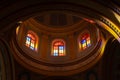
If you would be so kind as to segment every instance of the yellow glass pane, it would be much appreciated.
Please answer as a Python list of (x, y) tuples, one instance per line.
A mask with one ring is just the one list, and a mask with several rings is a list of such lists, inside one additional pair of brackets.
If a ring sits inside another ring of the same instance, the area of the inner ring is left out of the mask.
[(86, 49), (87, 46), (86, 43), (83, 43), (82, 45), (82, 49)]
[(31, 45), (34, 49), (34, 43), (31, 43)]
[(87, 40), (87, 45), (90, 44), (90, 40)]

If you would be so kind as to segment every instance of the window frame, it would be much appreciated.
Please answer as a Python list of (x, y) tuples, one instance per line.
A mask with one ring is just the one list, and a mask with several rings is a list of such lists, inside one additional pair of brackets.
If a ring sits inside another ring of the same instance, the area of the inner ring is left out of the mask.
[[(66, 56), (66, 51), (65, 48), (66, 50), (66, 45), (64, 40), (62, 39), (56, 39), (52, 41), (52, 49), (51, 56)], [(54, 53), (55, 51), (55, 46), (57, 46), (57, 51), (56, 52), (58, 53)], [(61, 46), (60, 43), (57, 45), (54, 44), (58, 42), (61, 42), (62, 44)], [(63, 46), (63, 49), (60, 50), (60, 46), (62, 48)], [(61, 53), (60, 54), (60, 52), (61, 52)]]
[[(79, 48), (81, 51), (85, 50), (91, 46), (92, 45), (91, 40), (91, 36), (89, 31), (84, 31), (83, 33), (79, 34), (78, 40)], [(84, 41), (84, 42), (81, 41), (85, 40)]]
[[(25, 46), (32, 50), (32, 51), (38, 51), (38, 37), (37, 34), (30, 30), (27, 33), (25, 37)], [(29, 39), (29, 41), (27, 42), (27, 39)], [(28, 44), (27, 44), (28, 43)]]

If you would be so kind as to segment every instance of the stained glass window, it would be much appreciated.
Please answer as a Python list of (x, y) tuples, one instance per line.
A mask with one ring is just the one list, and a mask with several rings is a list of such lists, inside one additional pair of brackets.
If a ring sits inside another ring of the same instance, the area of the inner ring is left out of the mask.
[(29, 32), (26, 37), (26, 46), (30, 48), (32, 50), (36, 50), (37, 52), (37, 39), (36, 35), (31, 32)]
[(58, 41), (53, 42), (53, 47), (52, 45), (53, 49), (52, 56), (65, 56), (65, 45), (64, 41), (60, 40), (56, 40)]
[(90, 36), (87, 32), (85, 35), (84, 33), (82, 37), (81, 38), (81, 42), (80, 40), (81, 45), (81, 49), (84, 50), (92, 45), (91, 44)]

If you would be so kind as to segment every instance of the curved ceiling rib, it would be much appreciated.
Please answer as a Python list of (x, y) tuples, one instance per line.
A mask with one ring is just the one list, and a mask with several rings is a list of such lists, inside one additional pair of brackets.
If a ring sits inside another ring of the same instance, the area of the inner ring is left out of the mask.
[[(72, 1), (63, 1), (57, 2), (57, 1), (53, 3), (49, 1), (49, 4), (48, 2), (40, 1), (31, 2), (27, 3), (24, 5), (22, 4), (27, 1), (24, 1), (16, 2), (16, 5), (18, 5), (18, 7), (14, 7), (14, 4), (13, 6), (5, 7), (4, 6), (4, 11), (2, 8), (2, 13), (0, 13), (2, 15), (0, 20), (1, 22), (2, 29), (1, 27), (0, 30), (3, 32), (7, 30), (8, 28), (12, 28), (11, 27), (7, 27), (9, 26), (7, 25), (12, 26), (16, 24), (16, 21), (23, 20), (31, 16), (33, 16), (40, 13), (42, 11), (57, 10), (61, 11), (65, 12), (63, 11), (68, 11), (80, 13), (83, 17), (85, 17), (89, 19), (89, 18), (94, 20), (98, 22), (97, 23), (101, 25), (101, 23), (103, 24), (102, 27), (108, 31), (110, 33), (120, 42), (120, 35), (119, 22), (116, 18), (113, 13), (114, 12), (113, 10), (93, 1), (83, 0), (85, 1), (80, 1), (76, 3), (77, 2), (70, 0)], [(107, 23), (100, 20), (103, 19), (108, 22)], [(8, 13), (6, 13), (6, 10), (8, 10), (9, 7), (9, 12), (7, 11)], [(19, 6), (19, 5), (23, 5), (23, 6)], [(111, 26), (109, 25), (110, 23), (111, 25)], [(113, 26), (114, 28), (114, 29), (112, 28)], [(13, 4), (15, 3), (10, 3)], [(99, 16), (100, 15), (102, 16)]]

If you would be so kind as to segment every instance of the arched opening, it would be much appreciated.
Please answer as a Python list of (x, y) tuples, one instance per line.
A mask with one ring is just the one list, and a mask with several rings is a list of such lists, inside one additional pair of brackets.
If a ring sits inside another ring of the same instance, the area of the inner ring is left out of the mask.
[(51, 55), (54, 56), (65, 56), (66, 55), (65, 50), (66, 45), (65, 47), (65, 41), (60, 39), (57, 40), (57, 39), (53, 41), (52, 44), (52, 51)]
[(32, 31), (28, 31), (26, 35), (26, 40), (25, 45), (29, 48), (34, 51), (37, 51), (38, 47), (38, 36)]
[(79, 42), (79, 46), (81, 50), (85, 50), (87, 48), (91, 46), (91, 42), (90, 35), (89, 33), (83, 33), (80, 37)]

